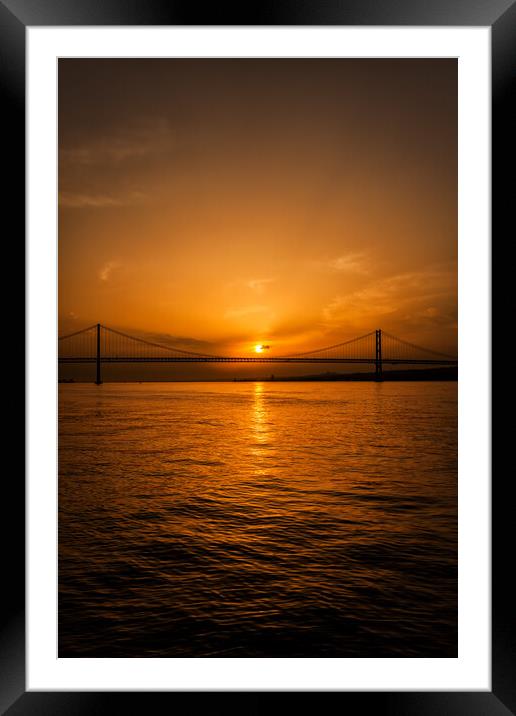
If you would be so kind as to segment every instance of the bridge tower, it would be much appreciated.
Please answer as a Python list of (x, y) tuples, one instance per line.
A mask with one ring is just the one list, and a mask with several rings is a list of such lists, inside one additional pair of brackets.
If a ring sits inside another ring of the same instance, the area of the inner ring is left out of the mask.
[(101, 325), (99, 322), (96, 327), (96, 378), (95, 383), (98, 385), (102, 384), (101, 373), (101, 343), (100, 339)]
[(382, 332), (380, 328), (375, 331), (376, 337), (375, 365), (375, 381), (383, 381), (382, 364)]

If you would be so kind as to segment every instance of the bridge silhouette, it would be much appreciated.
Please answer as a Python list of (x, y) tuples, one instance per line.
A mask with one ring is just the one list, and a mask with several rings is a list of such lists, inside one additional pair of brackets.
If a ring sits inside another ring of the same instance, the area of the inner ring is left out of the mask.
[(408, 365), (457, 366), (457, 359), (452, 356), (405, 341), (385, 331), (378, 329), (344, 342), (314, 350), (283, 355), (229, 356), (190, 351), (135, 337), (98, 323), (59, 338), (58, 362), (62, 364), (91, 363), (96, 365), (96, 384), (102, 384), (102, 364), (127, 363), (263, 363), (350, 364), (374, 364), (376, 380), (382, 380), (383, 365)]

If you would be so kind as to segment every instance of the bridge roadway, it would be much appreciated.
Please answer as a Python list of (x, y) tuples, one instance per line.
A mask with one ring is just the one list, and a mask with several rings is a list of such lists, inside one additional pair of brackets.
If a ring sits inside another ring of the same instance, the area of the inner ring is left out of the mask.
[[(345, 363), (356, 364), (360, 363), (374, 365), (378, 362), (375, 358), (341, 358), (287, 357), (245, 357), (211, 356), (153, 357), (119, 357), (101, 356), (101, 363), (239, 363), (294, 363), (317, 364), (341, 364)], [(391, 359), (382, 357), (380, 363), (394, 365), (426, 365), (457, 366), (457, 360), (409, 359)], [(64, 357), (59, 359), (59, 363), (67, 364), (78, 363), (93, 363), (97, 361), (96, 357)]]

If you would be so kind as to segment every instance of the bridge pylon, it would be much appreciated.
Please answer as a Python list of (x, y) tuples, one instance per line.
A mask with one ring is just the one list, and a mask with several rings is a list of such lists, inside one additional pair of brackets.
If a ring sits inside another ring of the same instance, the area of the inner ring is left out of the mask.
[(101, 371), (101, 339), (100, 341), (101, 324), (97, 322), (96, 329), (96, 378), (95, 383), (98, 385), (102, 384)]
[(382, 332), (380, 328), (375, 331), (376, 337), (375, 364), (375, 381), (383, 381), (382, 356)]

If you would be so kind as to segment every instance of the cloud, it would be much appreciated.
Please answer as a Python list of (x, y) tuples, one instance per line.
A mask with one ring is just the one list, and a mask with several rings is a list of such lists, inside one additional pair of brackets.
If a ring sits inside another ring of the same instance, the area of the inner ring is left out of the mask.
[(442, 301), (440, 307), (431, 306), (419, 310), (415, 310), (406, 317), (406, 322), (412, 322), (421, 326), (425, 324), (429, 325), (442, 326), (450, 325), (457, 326), (457, 307), (455, 301)]
[(99, 208), (110, 208), (114, 207), (127, 206), (142, 202), (146, 197), (142, 192), (134, 191), (125, 195), (115, 196), (104, 194), (72, 193), (62, 191), (59, 195), (59, 204), (61, 208), (76, 209)]
[(102, 281), (108, 281), (114, 269), (119, 268), (121, 264), (117, 261), (109, 261), (104, 264), (101, 268), (98, 273), (98, 278)]
[(240, 318), (248, 316), (253, 315), (269, 312), (270, 309), (266, 306), (262, 305), (251, 305), (249, 306), (243, 306), (241, 307), (228, 309), (225, 313), (225, 318)]
[(326, 267), (333, 271), (340, 272), (352, 272), (367, 273), (369, 272), (369, 268), (366, 254), (362, 253), (348, 253), (337, 257), (327, 262)]
[(94, 165), (94, 164), (113, 163), (119, 164), (134, 159), (138, 159), (158, 152), (162, 152), (172, 144), (173, 135), (168, 121), (164, 119), (147, 120), (140, 124), (88, 143), (76, 146), (61, 149), (59, 157), (61, 162), (65, 164)]
[(424, 315), (430, 318), (434, 318), (439, 316), (439, 309), (433, 306), (427, 308), (423, 311), (423, 315)]
[(257, 293), (263, 293), (266, 285), (271, 283), (276, 280), (273, 278), (263, 278), (261, 279), (250, 279), (247, 283), (248, 288), (249, 288)]
[(140, 338), (169, 347), (173, 347), (201, 353), (211, 353), (216, 350), (217, 344), (209, 341), (196, 339), (191, 337), (181, 336), (160, 332), (154, 332), (144, 331), (137, 329), (125, 328), (120, 329), (136, 338)]
[(253, 306), (246, 306), (237, 308), (229, 309), (225, 313), (225, 318), (238, 318), (247, 316), (254, 315), (268, 311), (268, 307), (259, 305), (255, 305)]
[[(440, 317), (449, 321), (453, 312), (449, 309), (456, 301), (456, 271), (446, 270), (428, 270), (419, 272), (409, 272), (376, 280), (363, 288), (344, 295), (340, 294), (334, 297), (322, 310), (322, 322), (328, 327), (344, 325), (364, 324), (376, 320), (381, 316), (391, 316), (400, 321), (417, 319), (436, 320)], [(447, 310), (443, 310), (441, 306), (445, 306)]]

